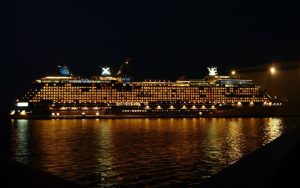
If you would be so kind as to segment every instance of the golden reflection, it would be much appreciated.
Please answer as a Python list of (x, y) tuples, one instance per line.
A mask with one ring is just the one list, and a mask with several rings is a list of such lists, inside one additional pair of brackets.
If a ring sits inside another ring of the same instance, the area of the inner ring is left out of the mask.
[(28, 140), (29, 136), (28, 129), (28, 121), (30, 120), (23, 119), (19, 119), (17, 120), (12, 122), (16, 129), (15, 134), (16, 132), (15, 147), (15, 154), (14, 158), (20, 162), (27, 163), (28, 163), (30, 159), (29, 158), (30, 153), (29, 152), (29, 145)]
[(202, 126), (206, 127), (206, 131), (205, 129), (206, 134), (204, 138), (204, 145), (202, 149), (204, 150), (204, 154), (202, 158), (200, 159), (206, 163), (210, 164), (208, 167), (209, 174), (216, 174), (219, 169), (215, 167), (217, 166), (211, 165), (217, 163), (221, 166), (222, 161), (221, 163), (223, 157), (225, 153), (223, 153), (221, 149), (222, 147), (222, 142), (224, 142), (224, 140), (220, 137), (219, 136), (223, 134), (223, 125), (217, 123), (221, 123), (222, 120), (218, 118), (212, 118), (208, 119), (203, 119), (206, 120), (201, 123), (205, 123)]
[(282, 119), (280, 118), (266, 118), (266, 125), (265, 123), (263, 134), (264, 132), (264, 141), (263, 143), (264, 145), (268, 143), (278, 137), (282, 134)]
[(233, 120), (228, 123), (228, 133), (227, 140), (226, 138), (229, 147), (228, 150), (229, 151), (228, 153), (230, 157), (231, 163), (233, 163), (242, 157), (243, 152), (242, 151), (242, 144), (243, 144), (241, 139), (242, 133), (242, 126), (240, 123), (240, 119), (238, 119), (238, 121)]
[(185, 176), (204, 174), (201, 178), (213, 175), (228, 165), (279, 136), (282, 132), (283, 127), (281, 118), (160, 118), (149, 118), (147, 119), (94, 119), (30, 120), (18, 120), (13, 123), (12, 130), (15, 134), (14, 148), (15, 156), (19, 156), (19, 161), (29, 161), (34, 166), (73, 181), (92, 181), (94, 186), (113, 187), (139, 181), (153, 183), (164, 176), (184, 181)]
[(113, 149), (111, 128), (112, 120), (105, 120), (107, 121), (103, 121), (96, 127), (98, 127), (100, 132), (99, 135), (98, 140), (99, 144), (98, 146), (100, 147), (97, 154), (98, 166), (99, 169), (101, 169), (100, 173), (102, 184), (106, 185), (107, 186), (112, 186), (108, 181), (107, 183), (107, 179), (111, 177), (117, 176), (117, 172), (113, 169), (113, 163), (114, 159), (112, 155), (112, 153)]

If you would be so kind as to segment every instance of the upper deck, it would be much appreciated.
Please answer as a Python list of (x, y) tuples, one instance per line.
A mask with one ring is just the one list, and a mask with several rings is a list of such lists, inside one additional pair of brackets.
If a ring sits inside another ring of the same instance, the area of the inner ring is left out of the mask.
[(242, 79), (238, 77), (226, 76), (218, 76), (215, 69), (213, 73), (210, 72), (208, 76), (207, 76), (202, 79), (180, 80), (173, 81), (167, 80), (157, 80), (133, 81), (128, 77), (124, 77), (111, 75), (110, 71), (108, 67), (103, 68), (101, 76), (95, 76), (90, 79), (84, 79), (78, 76), (74, 76), (67, 71), (66, 72), (66, 67), (63, 67), (65, 72), (69, 74), (63, 74), (52, 76), (46, 76), (39, 79), (35, 80), (36, 83), (59, 83), (92, 84), (121, 84), (129, 86), (186, 86), (184, 87), (193, 86), (202, 86), (225, 87), (257, 87), (253, 80), (246, 79)]

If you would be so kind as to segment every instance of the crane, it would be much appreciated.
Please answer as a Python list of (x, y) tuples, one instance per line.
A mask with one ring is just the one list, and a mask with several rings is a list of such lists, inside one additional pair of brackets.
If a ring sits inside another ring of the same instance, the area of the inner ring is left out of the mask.
[(123, 68), (124, 66), (129, 64), (129, 62), (131, 59), (132, 58), (128, 58), (125, 62), (122, 63), (116, 75), (116, 76), (120, 76), (122, 74)]

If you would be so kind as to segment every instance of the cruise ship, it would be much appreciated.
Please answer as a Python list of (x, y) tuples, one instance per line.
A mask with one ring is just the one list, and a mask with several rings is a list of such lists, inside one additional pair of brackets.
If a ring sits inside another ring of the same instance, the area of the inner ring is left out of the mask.
[[(90, 79), (83, 79), (72, 74), (69, 70), (67, 66), (59, 66), (59, 74), (51, 76), (46, 76), (34, 81), (30, 90), (22, 97), (16, 100), (14, 108), (9, 115), (13, 118), (119, 118), (142, 117), (229, 117), (262, 116), (275, 116), (284, 104), (279, 100), (268, 95), (263, 88), (255, 84), (253, 80), (247, 79), (243, 79), (236, 75), (226, 76), (218, 75), (217, 67), (208, 67), (209, 74), (202, 79), (184, 80), (171, 81), (161, 80), (132, 81), (129, 77), (121, 75), (122, 68), (115, 74), (112, 73), (109, 67), (102, 67), (99, 71), (99, 75), (95, 76)], [(128, 64), (127, 60), (122, 66)]]

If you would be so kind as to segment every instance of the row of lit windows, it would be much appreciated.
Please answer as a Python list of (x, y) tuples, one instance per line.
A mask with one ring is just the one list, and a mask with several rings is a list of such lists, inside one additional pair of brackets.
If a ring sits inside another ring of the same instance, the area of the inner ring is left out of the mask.
[(260, 93), (247, 92), (239, 93), (226, 93), (220, 92), (202, 93), (160, 93), (133, 93), (135, 92), (119, 93), (115, 92), (111, 93), (89, 93), (83, 92), (77, 93), (73, 93), (61, 92), (63, 93), (55, 92), (51, 93), (45, 92), (40, 92), (36, 94), (36, 96), (41, 95), (46, 96), (44, 95), (51, 96), (56, 96), (60, 95), (69, 96), (102, 96), (106, 95), (121, 96), (138, 96), (136, 97), (143, 96), (151, 95), (154, 96), (184, 96), (189, 96), (191, 95), (198, 96), (202, 94), (209, 95), (215, 95), (215, 96), (219, 95), (221, 96), (233, 94), (238, 95), (246, 95), (244, 94), (251, 95), (256, 95)]
[[(215, 87), (204, 87), (203, 89), (199, 89), (199, 87), (142, 87), (138, 89), (134, 88), (136, 87), (131, 87), (131, 90), (141, 91), (142, 90), (148, 90), (146, 91), (153, 90), (168, 90), (179, 91), (188, 90), (193, 91), (191, 90), (198, 91), (208, 90), (210, 91), (214, 90), (231, 91), (231, 92), (241, 90), (249, 90), (253, 91), (254, 90), (258, 90), (261, 88), (233, 88)], [(112, 90), (116, 88), (110, 87), (103, 88), (91, 87), (86, 87), (82, 86), (78, 87), (74, 86), (75, 87), (54, 86), (56, 87), (47, 86), (42, 89), (48, 91), (52, 90), (52, 91), (56, 90), (56, 91), (60, 90), (77, 91), (81, 91), (81, 89), (86, 89), (98, 91), (101, 90)]]
[[(145, 94), (127, 93), (114, 93), (106, 94), (108, 93), (98, 94), (94, 94), (88, 93), (90, 94), (82, 93), (75, 94), (71, 93), (39, 93), (33, 96), (41, 96), (54, 97), (58, 96), (69, 97), (91, 97), (114, 96), (119, 96), (117, 97), (123, 96), (142, 97), (163, 97), (161, 96), (168, 97), (183, 96), (187, 97), (191, 96), (198, 97), (198, 96), (202, 97), (203, 94), (197, 94), (193, 93), (189, 94), (180, 93), (174, 94), (165, 94), (157, 93)], [(204, 96), (214, 96), (219, 97), (217, 96), (224, 97), (225, 97), (225, 95), (231, 95), (232, 93), (224, 93), (226, 94), (224, 95), (223, 93), (206, 93), (208, 94), (204, 94)], [(234, 93), (232, 94), (235, 95), (241, 96), (248, 95), (254, 96), (258, 94), (253, 93), (243, 93), (237, 94)]]
[(167, 92), (161, 92), (163, 91), (157, 92), (119, 92), (115, 91), (109, 92), (86, 92), (65, 92), (67, 91), (59, 92), (46, 92), (42, 91), (37, 93), (37, 94), (50, 95), (84, 95), (82, 96), (87, 95), (87, 96), (94, 95), (141, 95), (139, 96), (148, 95), (187, 95), (208, 94), (217, 95), (217, 94), (221, 95), (226, 94), (250, 94), (255, 95), (259, 94), (258, 92), (254, 92), (244, 91), (235, 93), (223, 92), (219, 91), (206, 93), (190, 92), (175, 93)]
[[(231, 89), (228, 90), (223, 88), (210, 88), (202, 90), (200, 90), (197, 88), (191, 88), (187, 87), (185, 88), (180, 89), (166, 88), (158, 88), (146, 89), (144, 88), (140, 89), (136, 89), (132, 88), (131, 91), (135, 92), (148, 91), (159, 91), (178, 92), (182, 92), (186, 91), (195, 92), (203, 92), (216, 91), (220, 91), (225, 92), (223, 91), (230, 92), (234, 92), (249, 91), (254, 92), (252, 91), (257, 91), (260, 89), (256, 88), (247, 88), (239, 89), (235, 90)], [(56, 88), (45, 88), (40, 90), (43, 91), (68, 91), (68, 92), (72, 91), (76, 91), (81, 92), (82, 90), (87, 88), (60, 88), (54, 87)], [(95, 89), (90, 88), (86, 89), (89, 91), (98, 92), (106, 92), (115, 91), (119, 89), (110, 88), (108, 89), (99, 89), (93, 88)], [(125, 89), (122, 90), (126, 91)]]
[(122, 112), (147, 112), (147, 110), (122, 110)]
[(183, 96), (169, 97), (159, 96), (143, 98), (131, 97), (125, 97), (127, 96), (121, 97), (114, 96), (100, 97), (94, 97), (78, 96), (74, 97), (70, 96), (69, 97), (55, 96), (57, 97), (49, 96), (37, 96), (32, 99), (41, 99), (48, 100), (59, 99), (63, 100), (74, 99), (86, 99), (98, 101), (105, 100), (121, 100), (132, 99), (144, 101), (153, 100), (172, 100), (177, 99), (190, 100), (194, 99), (195, 100), (210, 100), (208, 99), (215, 100), (219, 99), (234, 100), (249, 100), (258, 99), (260, 98), (246, 97), (232, 97), (216, 96), (212, 96), (200, 98), (199, 96)]
[[(152, 100), (136, 100), (132, 99), (126, 100), (113, 100), (115, 99), (97, 100), (85, 99), (75, 100), (77, 101), (70, 99), (53, 99), (53, 102), (60, 103), (58, 102), (67, 103), (79, 103), (77, 102), (87, 103), (110, 102), (108, 103), (121, 102), (140, 102), (138, 103), (155, 102), (160, 100), (150, 99)], [(266, 98), (258, 99), (252, 100), (254, 99), (244, 99), (238, 98), (240, 99), (229, 100), (223, 99), (219, 99), (201, 100), (190, 100), (190, 102), (196, 103), (200, 102), (201, 103), (223, 102), (228, 103), (226, 102), (233, 103), (238, 101), (243, 102), (251, 102), (249, 101), (256, 102), (262, 102), (267, 100)], [(33, 99), (28, 101), (32, 102), (39, 102), (42, 100), (38, 99)], [(169, 101), (171, 102), (175, 100), (173, 100), (165, 99), (162, 101)]]

